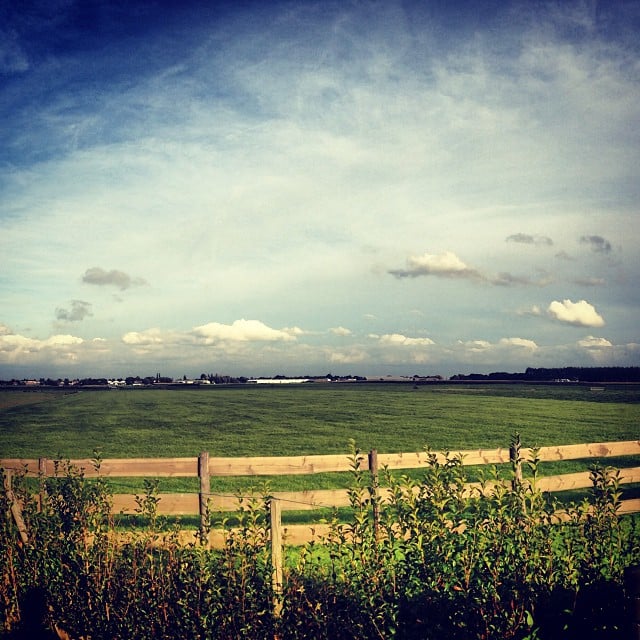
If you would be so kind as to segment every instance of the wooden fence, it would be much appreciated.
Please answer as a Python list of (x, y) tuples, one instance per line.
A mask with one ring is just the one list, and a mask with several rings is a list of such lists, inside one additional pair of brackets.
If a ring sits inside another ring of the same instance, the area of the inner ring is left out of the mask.
[[(158, 514), (175, 516), (199, 514), (204, 528), (211, 512), (238, 510), (238, 497), (210, 492), (210, 477), (215, 476), (251, 476), (309, 474), (350, 471), (352, 462), (345, 454), (284, 457), (256, 457), (234, 458), (214, 457), (203, 451), (198, 457), (149, 459), (104, 459), (97, 470), (92, 459), (69, 460), (70, 464), (82, 471), (86, 478), (100, 477), (107, 478), (139, 477), (158, 478), (199, 477), (199, 493), (159, 493)], [(536, 451), (541, 462), (608, 458), (640, 455), (640, 440), (544, 447)], [(347, 489), (320, 490), (272, 492), (272, 503), (278, 502), (278, 510), (300, 511), (350, 506)], [(360, 469), (376, 475), (380, 467), (395, 470), (425, 467), (428, 459), (427, 453), (399, 453), (381, 454), (374, 451), (362, 457)], [(510, 463), (518, 470), (521, 462), (531, 456), (533, 450), (522, 448), (516, 452), (512, 448), (452, 452), (448, 455), (461, 455), (462, 465), (488, 465)], [(10, 477), (12, 472), (25, 472), (30, 475), (48, 477), (56, 474), (56, 462), (50, 459), (15, 459), (0, 459), (0, 466), (5, 472), (5, 489), (11, 491)], [(542, 491), (555, 492), (591, 487), (590, 472), (538, 477), (537, 488)], [(286, 544), (300, 544), (327, 532), (326, 524), (289, 525), (282, 530)], [(133, 514), (140, 510), (134, 494), (114, 494), (113, 499), (113, 513)], [(640, 467), (621, 468), (620, 484), (640, 483)], [(620, 511), (624, 513), (640, 511), (640, 499), (623, 500)], [(223, 540), (223, 532), (214, 530), (209, 533), (209, 544), (219, 546)], [(438, 453), (439, 461), (444, 460), (444, 454)], [(190, 532), (192, 540), (198, 534)], [(379, 494), (384, 498), (384, 487)]]
[[(210, 511), (232, 511), (237, 509), (237, 497), (220, 495), (210, 491), (210, 476), (237, 476), (292, 475), (350, 471), (352, 462), (346, 455), (323, 455), (282, 457), (218, 458), (203, 452), (196, 458), (136, 459), (104, 459), (97, 468), (91, 459), (69, 460), (70, 464), (88, 478), (97, 477), (113, 478), (130, 477), (199, 477), (199, 492), (191, 494), (159, 494), (158, 513), (167, 515), (200, 514), (201, 531), (183, 536), (183, 542), (206, 541), (203, 532), (207, 532), (209, 546), (220, 546), (224, 541), (224, 532), (208, 530), (208, 520)], [(347, 490), (313, 490), (297, 492), (275, 492), (269, 501), (270, 533), (274, 615), (280, 615), (283, 574), (282, 546), (284, 541), (290, 544), (300, 544), (327, 532), (326, 525), (299, 525), (282, 528), (281, 513), (283, 509), (296, 510), (350, 506)], [(539, 448), (537, 452), (540, 462), (604, 458), (640, 455), (640, 440)], [(0, 459), (5, 491), (22, 542), (27, 544), (29, 533), (23, 521), (21, 507), (12, 492), (12, 477), (17, 471), (41, 477), (56, 476), (57, 466), (55, 461), (42, 458), (36, 460), (18, 459)], [(463, 465), (487, 465), (511, 463), (515, 472), (513, 482), (522, 482), (521, 462), (531, 457), (531, 449), (521, 449), (518, 442), (507, 449), (480, 450), (453, 452), (448, 455), (460, 455)], [(359, 468), (372, 474), (372, 486), (377, 487), (378, 468), (407, 469), (423, 467), (428, 461), (427, 453), (406, 453), (382, 454), (372, 451), (361, 459)], [(552, 492), (591, 487), (590, 472), (539, 477), (537, 489)], [(113, 498), (113, 512), (134, 513), (140, 509), (135, 495), (117, 493)], [(626, 467), (620, 471), (620, 484), (640, 483), (640, 467)], [(622, 501), (620, 512), (640, 512), (640, 499)], [(384, 499), (384, 488), (379, 488), (380, 497)], [(440, 460), (444, 459), (443, 454), (437, 454)]]

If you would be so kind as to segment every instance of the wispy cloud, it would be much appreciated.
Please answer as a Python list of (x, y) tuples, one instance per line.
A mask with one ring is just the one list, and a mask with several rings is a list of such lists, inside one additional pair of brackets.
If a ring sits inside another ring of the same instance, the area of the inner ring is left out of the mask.
[(516, 285), (527, 286), (533, 286), (542, 287), (547, 286), (553, 282), (553, 277), (548, 274), (545, 274), (537, 278), (533, 278), (529, 276), (521, 275), (517, 275), (505, 272), (502, 272), (490, 280), (491, 283), (497, 286), (512, 286)]
[(551, 246), (554, 244), (552, 239), (547, 236), (533, 235), (520, 233), (510, 235), (506, 239), (507, 242), (512, 242), (520, 244), (525, 244), (541, 246)]
[(589, 287), (596, 287), (603, 286), (607, 283), (605, 279), (600, 277), (579, 277), (574, 279), (575, 284), (582, 286)]
[(597, 235), (590, 235), (586, 236), (582, 236), (580, 239), (581, 244), (585, 244), (589, 246), (591, 250), (597, 253), (602, 253), (607, 254), (611, 252), (612, 248), (611, 244), (608, 240), (601, 236)]
[(72, 300), (70, 303), (70, 308), (58, 307), (55, 312), (55, 316), (57, 320), (67, 322), (78, 322), (83, 320), (87, 317), (92, 315), (92, 305), (88, 302), (80, 300)]
[(426, 253), (420, 256), (408, 256), (406, 269), (392, 269), (387, 272), (399, 279), (406, 278), (416, 278), (426, 276), (455, 279), (468, 280), (487, 283), (502, 287), (506, 287), (518, 285), (525, 286), (546, 286), (553, 281), (553, 277), (549, 274), (538, 269), (541, 274), (536, 278), (525, 275), (519, 275), (508, 272), (501, 272), (496, 275), (489, 275), (469, 266), (454, 253), (449, 250), (441, 254), (435, 255)]

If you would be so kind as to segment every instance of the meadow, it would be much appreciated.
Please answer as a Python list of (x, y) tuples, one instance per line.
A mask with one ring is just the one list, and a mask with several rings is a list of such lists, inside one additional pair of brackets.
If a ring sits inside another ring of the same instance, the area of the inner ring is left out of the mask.
[[(173, 390), (156, 388), (68, 393), (60, 391), (0, 392), (0, 457), (91, 458), (97, 450), (102, 458), (159, 457), (191, 457), (206, 449), (213, 456), (299, 455), (347, 452), (351, 438), (363, 452), (376, 448), (380, 453), (422, 451), (427, 445), (435, 450), (448, 450), (508, 447), (511, 436), (518, 431), (525, 447), (636, 439), (640, 436), (640, 386), (610, 385), (603, 391), (593, 391), (588, 387), (568, 385), (507, 385), (315, 384), (289, 386), (263, 386), (213, 387)], [(269, 479), (272, 490), (344, 487), (340, 474), (319, 474), (315, 476), (277, 477)], [(212, 490), (230, 491), (257, 484), (255, 479), (212, 478)], [(162, 480), (161, 491), (195, 490), (196, 479)], [(571, 462), (558, 471), (555, 464), (544, 465), (546, 474), (586, 469), (587, 463)], [(639, 464), (635, 459), (605, 462), (618, 465)], [(140, 487), (140, 481), (118, 481), (125, 486)]]

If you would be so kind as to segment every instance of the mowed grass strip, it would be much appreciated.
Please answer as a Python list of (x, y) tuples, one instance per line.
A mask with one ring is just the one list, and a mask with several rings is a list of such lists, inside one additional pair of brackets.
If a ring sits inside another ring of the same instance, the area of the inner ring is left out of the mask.
[[(427, 445), (436, 450), (450, 450), (507, 447), (513, 432), (520, 432), (523, 446), (544, 446), (640, 438), (640, 388), (633, 386), (607, 387), (606, 391), (594, 393), (587, 387), (515, 385), (427, 385), (414, 388), (411, 384), (349, 385), (310, 384), (293, 387), (224, 387), (182, 390), (146, 389), (80, 392), (56, 397), (55, 401), (11, 405), (2, 398), (15, 392), (0, 392), (0, 457), (90, 458), (97, 449), (103, 458), (160, 457), (194, 457), (205, 449), (213, 456), (272, 456), (347, 453), (349, 439), (354, 439), (363, 452), (375, 447), (379, 452), (420, 451)], [(234, 492), (269, 481), (271, 491), (346, 486), (348, 474), (320, 474), (313, 476), (258, 478), (211, 478), (211, 491)], [(197, 491), (197, 479), (162, 480), (162, 491)], [(543, 473), (570, 472), (585, 469), (593, 461), (542, 465)], [(114, 479), (114, 490), (123, 492), (143, 486), (140, 480)]]

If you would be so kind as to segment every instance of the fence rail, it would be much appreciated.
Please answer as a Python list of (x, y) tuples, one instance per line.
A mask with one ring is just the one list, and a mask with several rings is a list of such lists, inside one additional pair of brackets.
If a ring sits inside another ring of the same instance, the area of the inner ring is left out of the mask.
[[(276, 457), (209, 457), (207, 469), (210, 476), (246, 476), (311, 474), (350, 471), (348, 456), (342, 454), (320, 455)], [(96, 470), (93, 459), (87, 458), (69, 460), (72, 465), (82, 470), (86, 477), (198, 477), (199, 457), (175, 457), (171, 458), (143, 458), (103, 459)], [(539, 459), (544, 462), (640, 455), (640, 440), (540, 447), (537, 451)], [(461, 455), (463, 465), (486, 465), (507, 463), (511, 461), (509, 448), (452, 451), (448, 455)], [(51, 459), (0, 458), (0, 468), (11, 468), (35, 475), (51, 476), (55, 474), (55, 461)], [(424, 452), (377, 454), (378, 466), (393, 469), (408, 469), (424, 467), (428, 460), (428, 454)], [(532, 448), (521, 448), (521, 456), (526, 459), (532, 455)], [(368, 458), (364, 455), (361, 466), (364, 471), (369, 468)], [(444, 454), (437, 453), (439, 459), (444, 460)]]
[[(343, 472), (351, 470), (351, 460), (345, 454), (274, 457), (248, 457), (236, 458), (214, 457), (203, 451), (198, 457), (110, 459), (101, 460), (99, 465), (87, 458), (70, 460), (70, 464), (82, 472), (85, 477), (121, 478), (151, 477), (156, 478), (199, 477), (200, 485), (198, 493), (160, 493), (158, 507), (159, 515), (181, 515), (200, 514), (203, 523), (209, 512), (237, 510), (237, 496), (216, 494), (209, 490), (210, 477), (290, 475)], [(537, 456), (542, 462), (634, 456), (640, 455), (640, 440), (636, 440), (544, 447), (537, 449)], [(274, 492), (271, 497), (278, 501), (282, 510), (299, 511), (350, 506), (347, 489), (318, 490)], [(424, 467), (428, 461), (428, 453), (381, 453), (362, 455), (360, 469), (377, 474), (379, 468), (398, 470)], [(516, 460), (512, 448), (449, 451), (449, 456), (460, 456), (463, 465), (489, 465), (509, 463), (519, 465), (521, 460), (530, 458), (534, 450), (522, 448)], [(36, 459), (6, 458), (0, 460), (0, 468), (13, 472), (25, 472), (30, 475), (44, 477), (54, 476), (59, 466), (54, 460), (43, 458)], [(558, 492), (585, 488), (591, 485), (589, 472), (581, 472), (538, 477), (537, 488), (547, 492)], [(130, 514), (139, 511), (139, 505), (134, 494), (114, 494), (112, 512)], [(311, 537), (311, 530), (322, 531), (320, 525), (298, 525), (287, 527), (287, 541), (294, 544)], [(640, 483), (640, 467), (628, 467), (620, 470), (620, 484)], [(621, 512), (640, 512), (640, 499), (622, 501)], [(444, 453), (436, 453), (440, 462), (446, 458)], [(380, 488), (380, 497), (384, 499), (386, 489)], [(469, 483), (470, 490), (476, 485)]]

